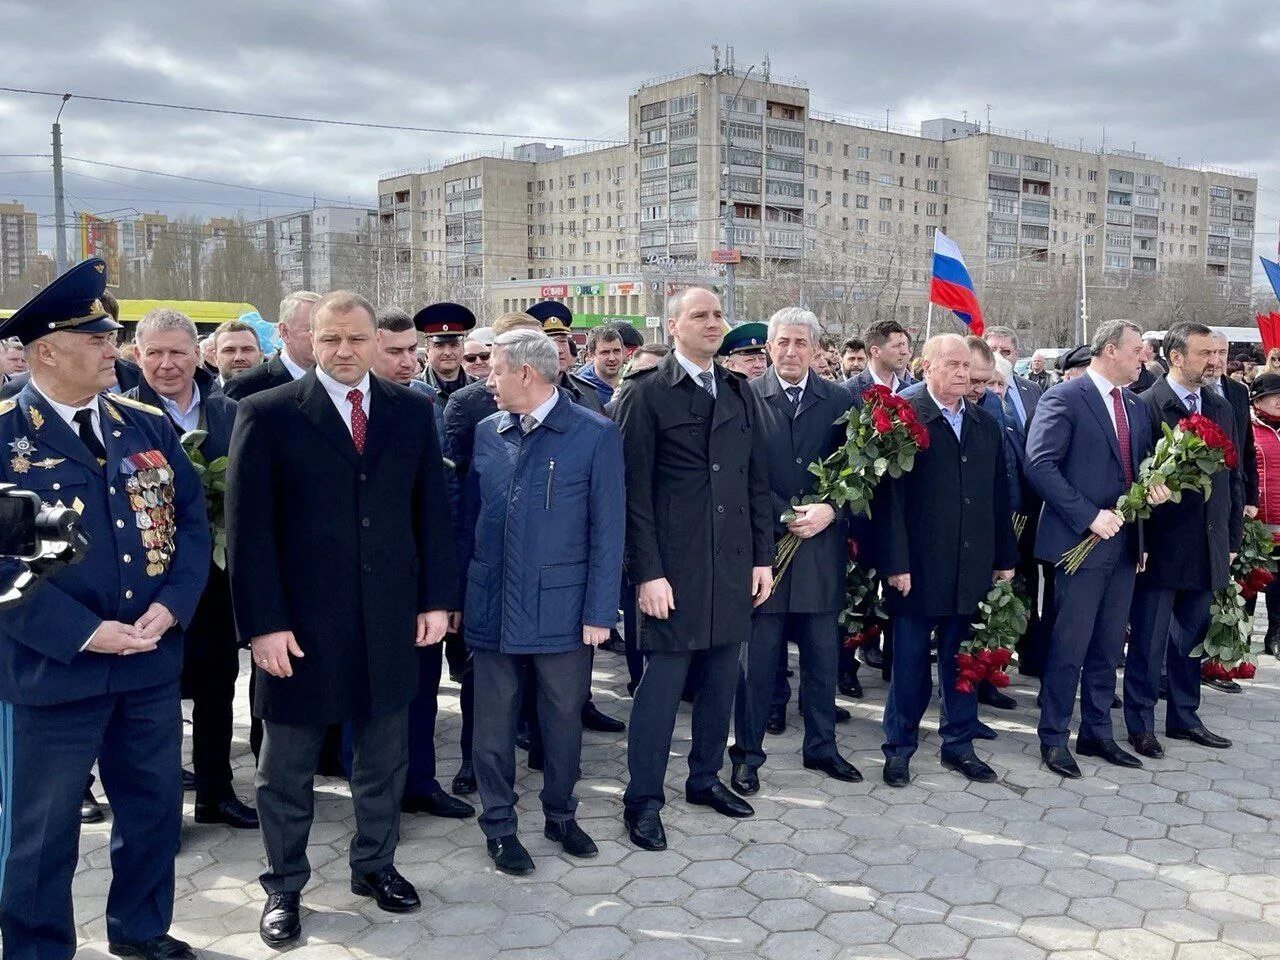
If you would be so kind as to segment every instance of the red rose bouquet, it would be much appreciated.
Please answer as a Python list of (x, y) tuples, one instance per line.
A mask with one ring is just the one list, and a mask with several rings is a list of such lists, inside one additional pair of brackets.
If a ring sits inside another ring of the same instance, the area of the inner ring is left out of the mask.
[(995, 583), (984, 600), (979, 605), (980, 620), (973, 624), (971, 638), (961, 644), (961, 649), (956, 655), (957, 678), (954, 687), (959, 693), (973, 693), (977, 684), (987, 681), (998, 687), (1006, 687), (1011, 682), (1006, 669), (1013, 657), (1014, 646), (1028, 627), (1028, 606), (1012, 582), (1002, 580)]
[(857, 563), (857, 549), (855, 541), (849, 540), (849, 558), (846, 569), (846, 604), (839, 616), (839, 623), (843, 631), (842, 646), (851, 649), (867, 644), (875, 645), (881, 631), (881, 625), (888, 617), (880, 602), (878, 585), (875, 570)]
[[(1207, 499), (1212, 492), (1212, 475), (1223, 469), (1235, 469), (1238, 460), (1232, 442), (1215, 422), (1201, 414), (1193, 414), (1179, 421), (1176, 429), (1162, 423), (1163, 434), (1154, 451), (1139, 467), (1138, 474), (1132, 485), (1118, 500), (1115, 510), (1126, 523), (1149, 517), (1151, 508), (1147, 498), (1152, 485), (1163, 484), (1169, 489), (1171, 502), (1179, 502), (1183, 490), (1197, 490)], [(1077, 571), (1099, 540), (1096, 534), (1090, 533), (1082, 542), (1063, 555), (1058, 564), (1072, 574)]]
[[(815, 503), (827, 503), (837, 511), (847, 507), (854, 513), (869, 513), (870, 500), (882, 476), (899, 477), (912, 469), (917, 451), (929, 447), (928, 433), (919, 422), (910, 403), (883, 386), (875, 385), (862, 394), (863, 406), (858, 410), (850, 410), (837, 422), (846, 424), (846, 442), (820, 462), (810, 464), (808, 470), (817, 477), (812, 494), (792, 500), (792, 507)], [(775, 582), (783, 576), (801, 542), (800, 538), (788, 531), (777, 543), (773, 570)], [(780, 519), (784, 524), (796, 520), (795, 510), (787, 510)]]
[(1203, 657), (1202, 676), (1208, 679), (1228, 680), (1253, 678), (1256, 670), (1256, 660), (1251, 651), (1252, 618), (1245, 604), (1275, 579), (1274, 540), (1264, 524), (1255, 518), (1245, 519), (1243, 542), (1231, 567), (1232, 582), (1215, 593), (1212, 600), (1210, 624), (1203, 641), (1190, 654)]

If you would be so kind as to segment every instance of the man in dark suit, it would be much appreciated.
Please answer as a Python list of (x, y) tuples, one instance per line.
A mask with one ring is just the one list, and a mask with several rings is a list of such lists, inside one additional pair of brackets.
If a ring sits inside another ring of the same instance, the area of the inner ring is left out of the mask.
[(877, 321), (869, 326), (865, 336), (865, 343), (868, 357), (866, 368), (845, 381), (845, 386), (853, 396), (858, 398), (870, 387), (877, 384), (886, 386), (896, 393), (916, 381), (905, 370), (910, 357), (911, 350), (908, 332), (898, 321), (889, 319)]
[(685, 678), (695, 660), (703, 662), (704, 678), (693, 703), (693, 736), (685, 799), (732, 817), (750, 816), (754, 810), (719, 781), (742, 644), (750, 636), (752, 608), (767, 600), (772, 586), (773, 536), (772, 508), (757, 406), (744, 379), (717, 366), (713, 359), (724, 335), (723, 314), (718, 297), (706, 289), (690, 287), (671, 300), (667, 325), (676, 349), (656, 367), (634, 376), (619, 400), (618, 415), (626, 461), (627, 521), (626, 574), (636, 586), (640, 614), (639, 647), (649, 658), (634, 697), (628, 743), (629, 783), (624, 797), (626, 823), (632, 841), (645, 850), (665, 849), (666, 840), (659, 813), (665, 801), (663, 786), (676, 714)]
[(33, 375), (16, 399), (0, 402), (0, 442), (9, 453), (0, 464), (0, 481), (35, 491), (46, 505), (76, 509), (91, 547), (81, 563), (61, 568), (0, 618), (0, 779), (5, 789), (0, 811), (0, 929), (6, 958), (69, 960), (77, 949), (71, 886), (79, 855), (80, 802), (95, 759), (112, 804), (111, 882), (106, 904), (106, 930), (110, 953), (149, 960), (184, 960), (195, 957), (189, 946), (169, 936), (181, 820), (181, 715), (179, 693), (183, 640), (205, 582), (211, 547), (201, 484), (160, 410), (108, 391), (114, 381), (116, 323), (102, 303), (106, 264), (92, 257), (60, 276), (0, 325), (0, 337), (16, 336), (23, 342)]
[[(1027, 479), (1044, 500), (1036, 535), (1035, 556), (1050, 566), (1092, 533), (1102, 538), (1076, 573), (1059, 568), (1054, 571), (1054, 613), (1041, 682), (1039, 734), (1045, 766), (1062, 777), (1079, 778), (1082, 774), (1069, 748), (1069, 727), (1078, 691), (1081, 717), (1076, 752), (1130, 768), (1142, 763), (1115, 743), (1111, 715), (1116, 667), (1121, 657), (1136, 572), (1141, 562), (1141, 525), (1123, 523), (1113, 507), (1135, 478), (1142, 461), (1152, 452), (1156, 437), (1147, 407), (1123, 386), (1134, 379), (1141, 365), (1139, 327), (1127, 321), (1111, 320), (1099, 326), (1090, 345), (1091, 361), (1084, 375), (1051, 388), (1041, 398), (1026, 442)], [(1152, 502), (1163, 502), (1168, 492), (1158, 485), (1152, 489)]]
[(305, 850), (311, 822), (313, 778), (326, 726), (350, 721), (355, 749), (351, 785), (358, 829), (350, 850), (352, 892), (373, 898), (381, 909), (402, 913), (421, 905), (415, 889), (393, 866), (407, 761), (407, 709), (418, 687), (417, 649), (442, 640), (458, 591), (442, 460), (428, 398), (369, 375), (376, 347), (374, 309), (362, 297), (337, 290), (315, 303), (312, 320), (316, 368), (296, 383), (267, 391), (241, 402), (232, 439), (227, 502), (229, 559), (236, 619), (241, 637), (249, 639), (258, 679), (253, 708), (265, 725), (256, 783), (268, 868), (260, 879), (268, 895), (259, 933), (270, 946), (290, 943), (300, 935), (300, 892), (311, 874)]
[[(192, 754), (195, 795), (195, 819), (197, 823), (222, 823), (238, 829), (257, 829), (257, 812), (237, 799), (233, 786), (230, 758), (233, 729), (233, 704), (239, 665), (238, 647), (231, 607), (230, 584), (225, 572), (225, 544), (215, 546), (209, 577), (192, 621), (185, 634), (182, 685), (183, 696), (192, 700)], [(135, 333), (143, 381), (126, 395), (161, 409), (179, 437), (196, 430), (205, 433), (197, 448), (207, 465), (227, 456), (237, 405), (217, 389), (210, 374), (200, 365), (197, 330), (190, 318), (171, 308), (156, 308), (139, 320)]]
[(775, 537), (790, 532), (803, 539), (792, 562), (766, 602), (753, 614), (751, 637), (735, 703), (735, 741), (729, 752), (733, 765), (731, 784), (738, 793), (750, 796), (759, 790), (758, 771), (766, 759), (763, 740), (785, 638), (790, 634), (799, 646), (801, 705), (805, 727), (803, 761), (805, 768), (816, 769), (837, 780), (856, 782), (863, 779), (857, 769), (839, 754), (835, 739), (835, 704), (837, 657), (840, 642), (837, 618), (844, 605), (848, 523), (829, 503), (813, 503), (796, 507), (797, 519), (785, 525), (780, 518), (791, 508), (792, 499), (812, 495), (815, 482), (808, 465), (822, 460), (845, 443), (845, 424), (836, 422), (852, 407), (852, 396), (838, 384), (810, 374), (810, 365), (820, 345), (820, 328), (815, 314), (799, 308), (785, 308), (772, 315), (766, 333), (772, 367), (749, 385), (756, 400), (769, 476)]
[(883, 722), (886, 737), (884, 779), (889, 786), (904, 787), (910, 781), (909, 762), (917, 747), (919, 725), (932, 695), (931, 636), (937, 632), (938, 669), (944, 715), (941, 727), (943, 765), (976, 782), (993, 782), (997, 774), (973, 752), (972, 742), (977, 726), (976, 697), (956, 691), (956, 656), (994, 579), (1012, 579), (1018, 551), (1012, 527), (1002, 429), (990, 415), (963, 400), (970, 387), (971, 350), (963, 338), (949, 333), (929, 339), (923, 350), (926, 390), (910, 401), (929, 437), (929, 446), (918, 453), (913, 470), (900, 478), (881, 481), (882, 496), (873, 513), (880, 570), (887, 580), (886, 606), (895, 619), (893, 672)]
[(557, 347), (561, 374), (557, 386), (568, 391), (575, 402), (597, 413), (604, 414), (604, 404), (593, 383), (569, 372), (574, 360), (570, 340), (573, 318), (572, 311), (560, 301), (547, 300), (531, 305), (526, 312), (541, 323), (544, 331)]
[[(1147, 562), (1137, 581), (1131, 615), (1131, 636), (1126, 659), (1124, 689), (1124, 716), (1133, 746), (1145, 756), (1160, 757), (1164, 752), (1155, 733), (1154, 715), (1163, 664), (1168, 684), (1165, 735), (1222, 750), (1232, 742), (1206, 729), (1199, 717), (1201, 658), (1189, 656), (1208, 631), (1212, 593), (1231, 581), (1229, 566), (1242, 540), (1245, 499), (1243, 473), (1238, 469), (1225, 469), (1213, 475), (1211, 496), (1206, 500), (1199, 492), (1184, 490), (1179, 503), (1167, 503), (1155, 509), (1145, 526)], [(1190, 414), (1202, 414), (1215, 422), (1239, 451), (1241, 445), (1231, 404), (1204, 386), (1205, 379), (1221, 375), (1226, 363), (1226, 343), (1215, 340), (1209, 327), (1196, 323), (1180, 323), (1169, 329), (1164, 344), (1171, 371), (1141, 396), (1155, 422), (1174, 426)]]
[[(1009, 392), (1007, 405), (1015, 411), (1024, 432), (1035, 412), (1037, 400), (1043, 392), (1042, 388), (1028, 379), (1017, 375), (1016, 370), (1008, 386)], [(993, 326), (986, 329), (984, 339), (993, 352), (1003, 357), (1012, 365), (1016, 365), (1019, 358), (1017, 334), (1011, 328), (1003, 326)]]
[(283, 298), (280, 305), (277, 331), (282, 343), (281, 349), (265, 363), (237, 375), (225, 385), (225, 392), (231, 399), (239, 401), (259, 392), (296, 381), (304, 376), (314, 365), (314, 355), (311, 343), (311, 321), (314, 305), (320, 298), (319, 294), (309, 291), (297, 291)]

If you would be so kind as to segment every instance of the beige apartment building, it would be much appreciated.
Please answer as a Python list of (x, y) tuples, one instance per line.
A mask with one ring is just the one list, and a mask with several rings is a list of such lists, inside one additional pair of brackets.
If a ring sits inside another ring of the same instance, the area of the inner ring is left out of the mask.
[[(936, 118), (912, 129), (813, 111), (804, 81), (718, 65), (644, 82), (629, 98), (627, 143), (574, 150), (527, 143), (502, 156), (474, 155), (434, 167), (384, 176), (379, 183), (379, 271), (385, 293), (409, 301), (433, 297), (462, 299), (489, 316), (549, 296), (565, 300), (589, 324), (614, 315), (636, 320), (661, 313), (664, 299), (686, 282), (724, 283), (726, 269), (715, 261), (726, 248), (737, 251), (737, 319), (755, 319), (782, 302), (806, 302), (833, 327), (855, 329), (873, 317), (893, 316), (914, 327), (923, 324), (934, 231), (941, 229), (960, 245), (981, 297), (997, 288), (1078, 287), (1082, 266), (1087, 284), (1113, 289), (1171, 273), (1202, 278), (1218, 297), (1248, 305), (1258, 184), (1251, 174), (1161, 160), (1133, 151), (1065, 144), (990, 129), (968, 121)], [(992, 321), (1031, 327), (1036, 319), (1007, 306), (1013, 297)]]
[(15, 200), (11, 203), (0, 203), (0, 287), (8, 287), (17, 284), (29, 267), (34, 264), (37, 254), (37, 220), (35, 212), (26, 210), (25, 206)]

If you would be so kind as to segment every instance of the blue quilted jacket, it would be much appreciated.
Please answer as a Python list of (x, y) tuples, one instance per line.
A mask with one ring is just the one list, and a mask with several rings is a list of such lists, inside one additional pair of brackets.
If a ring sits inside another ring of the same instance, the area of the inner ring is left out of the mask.
[(540, 427), (523, 436), (510, 414), (501, 411), (486, 418), (477, 426), (470, 479), (480, 497), (465, 591), (465, 640), (472, 647), (514, 654), (564, 653), (581, 647), (583, 625), (610, 627), (616, 623), (625, 526), (625, 500), (620, 436), (614, 423), (578, 405), (563, 391)]

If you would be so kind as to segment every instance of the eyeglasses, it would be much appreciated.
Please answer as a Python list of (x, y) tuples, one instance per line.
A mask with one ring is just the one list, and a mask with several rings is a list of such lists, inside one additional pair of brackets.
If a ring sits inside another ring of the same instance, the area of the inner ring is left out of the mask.
[(488, 361), (490, 358), (490, 353), (484, 353), (482, 354), (464, 354), (463, 358), (465, 362), (472, 363), (480, 361)]

